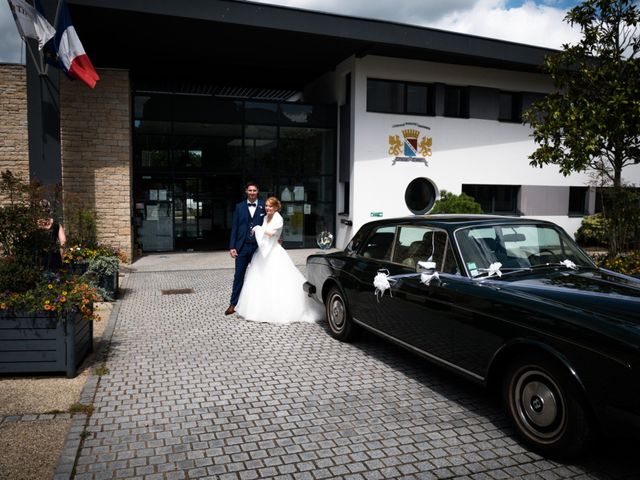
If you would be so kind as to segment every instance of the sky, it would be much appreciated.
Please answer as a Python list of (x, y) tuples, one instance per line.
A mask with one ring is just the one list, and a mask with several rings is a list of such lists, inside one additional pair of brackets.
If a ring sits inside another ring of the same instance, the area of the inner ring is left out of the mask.
[[(563, 20), (568, 10), (581, 2), (570, 0), (449, 0), (445, 2), (435, 0), (252, 0), (262, 3), (274, 4), (310, 10), (368, 18), (374, 18), (407, 24), (416, 25), (546, 47), (560, 49), (564, 43), (576, 43), (580, 36), (579, 30), (573, 29)], [(23, 63), (25, 52), (6, 0), (0, 0), (0, 63)]]

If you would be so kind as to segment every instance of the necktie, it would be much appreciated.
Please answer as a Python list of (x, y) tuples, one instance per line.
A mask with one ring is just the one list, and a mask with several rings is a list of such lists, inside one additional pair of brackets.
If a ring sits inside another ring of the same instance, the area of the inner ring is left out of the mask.
[(256, 203), (248, 203), (248, 206), (251, 207), (255, 207), (256, 205)]

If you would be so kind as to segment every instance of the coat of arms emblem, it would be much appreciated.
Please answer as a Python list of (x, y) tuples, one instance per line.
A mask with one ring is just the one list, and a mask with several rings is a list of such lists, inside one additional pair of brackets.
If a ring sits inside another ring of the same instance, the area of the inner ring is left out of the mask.
[[(401, 128), (402, 139), (399, 134), (393, 135), (389, 135), (389, 148), (388, 153), (395, 156), (392, 165), (399, 161), (424, 162), (427, 167), (428, 165), (426, 158), (432, 156), (432, 137), (428, 137), (426, 134), (422, 134), (421, 129), (430, 130), (430, 128), (425, 126), (413, 123), (404, 123), (406, 124), (394, 125), (393, 128)], [(412, 128), (402, 128), (403, 127), (414, 127)]]

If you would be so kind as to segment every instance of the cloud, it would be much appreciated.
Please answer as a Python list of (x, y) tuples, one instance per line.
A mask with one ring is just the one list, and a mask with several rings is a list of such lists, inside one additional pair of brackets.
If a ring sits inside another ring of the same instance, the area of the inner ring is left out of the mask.
[(398, 0), (394, 2), (387, 0), (351, 0), (347, 3), (343, 0), (254, 0), (262, 3), (277, 4), (291, 7), (385, 20), (446, 30), (559, 49), (566, 43), (575, 42), (579, 37), (579, 31), (573, 29), (563, 21), (567, 10), (578, 2), (572, 0), (542, 0), (541, 4), (533, 1), (495, 0), (450, 0), (446, 2), (426, 2), (422, 0)]
[(453, 12), (446, 15), (430, 26), (436, 28), (528, 44), (560, 49), (563, 44), (577, 42), (580, 37), (579, 29), (570, 27), (564, 20), (566, 10), (539, 4), (529, 1), (518, 7), (504, 8), (504, 1), (484, 0), (479, 2), (471, 9)]
[(326, 12), (359, 17), (372, 18), (416, 25), (426, 25), (438, 19), (451, 12), (471, 8), (478, 0), (449, 0), (445, 2), (439, 2), (420, 0), (398, 0), (394, 2), (386, 0), (257, 0), (251, 0), (261, 3), (275, 4), (295, 8)]

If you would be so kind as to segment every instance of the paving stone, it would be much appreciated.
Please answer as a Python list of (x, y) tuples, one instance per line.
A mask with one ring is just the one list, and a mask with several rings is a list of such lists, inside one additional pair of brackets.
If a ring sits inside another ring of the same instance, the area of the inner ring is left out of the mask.
[[(328, 334), (325, 323), (274, 325), (247, 322), (236, 316), (224, 316), (234, 271), (212, 267), (208, 270), (128, 273), (122, 285), (126, 295), (116, 304), (117, 314), (107, 327), (114, 333), (107, 361), (110, 374), (93, 381), (93, 417), (74, 417), (73, 434), (78, 440), (69, 444), (56, 474), (70, 473), (82, 430), (91, 432), (78, 453), (75, 478), (204, 478), (229, 479), (280, 478), (310, 480), (332, 479), (443, 478), (478, 479), (529, 478), (539, 480), (640, 478), (640, 465), (618, 467), (621, 457), (611, 453), (599, 462), (554, 463), (518, 444), (499, 406), (486, 394), (451, 374), (366, 333), (352, 344), (339, 343)], [(162, 296), (160, 290), (193, 288), (194, 294)], [(39, 421), (38, 415), (14, 420), (0, 417), (0, 423), (22, 420)]]

